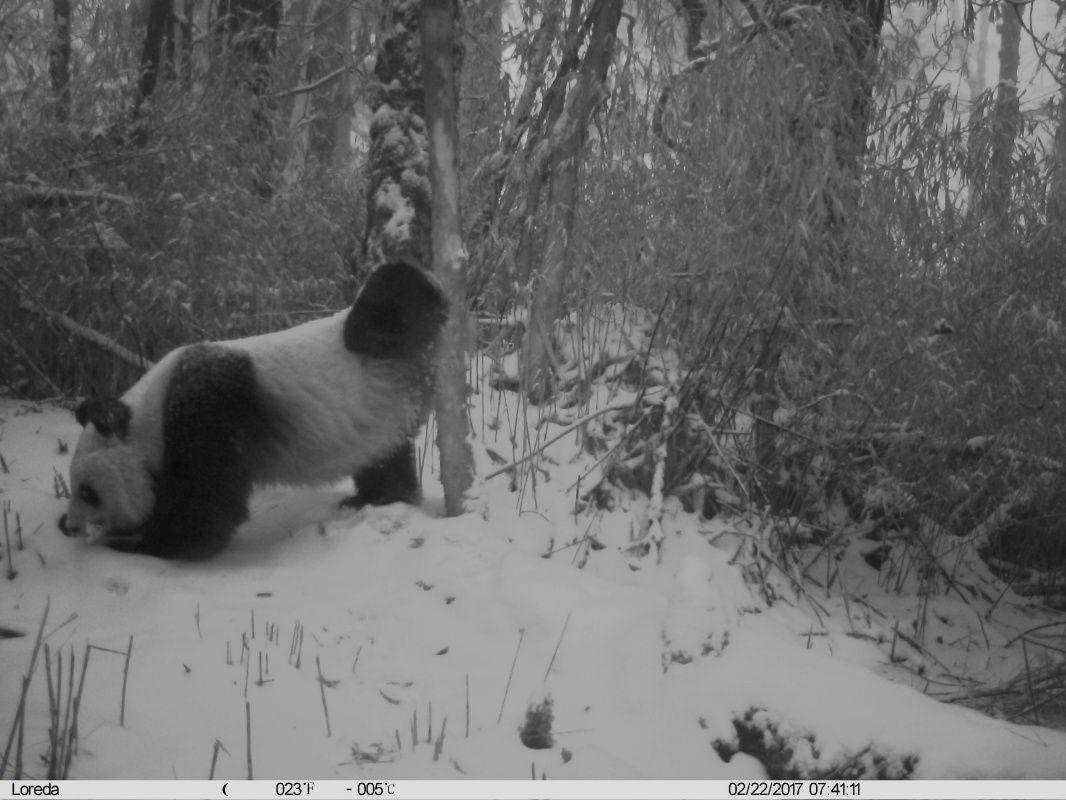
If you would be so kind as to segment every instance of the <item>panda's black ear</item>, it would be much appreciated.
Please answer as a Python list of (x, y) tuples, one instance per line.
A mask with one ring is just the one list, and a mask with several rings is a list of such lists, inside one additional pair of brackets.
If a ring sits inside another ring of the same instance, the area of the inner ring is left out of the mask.
[(78, 423), (83, 426), (92, 423), (101, 435), (108, 437), (116, 435), (120, 438), (125, 438), (128, 432), (131, 415), (131, 410), (129, 406), (117, 398), (94, 398), (83, 401), (75, 410), (75, 417)]
[(447, 303), (434, 277), (419, 268), (403, 262), (393, 262), (379, 268), (371, 275), (351, 309), (345, 322), (344, 343), (349, 351), (379, 359), (404, 359), (421, 355), (432, 347), (447, 317)]

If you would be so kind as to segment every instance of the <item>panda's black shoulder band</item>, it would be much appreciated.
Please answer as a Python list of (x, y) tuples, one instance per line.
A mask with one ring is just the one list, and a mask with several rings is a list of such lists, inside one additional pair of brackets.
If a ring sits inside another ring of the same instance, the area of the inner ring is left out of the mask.
[(380, 359), (402, 359), (420, 356), (433, 346), (447, 316), (447, 302), (433, 278), (422, 269), (403, 262), (394, 262), (379, 268), (372, 274), (346, 318), (344, 330), (344, 346), (352, 352)]
[(155, 503), (152, 514), (139, 531), (139, 550), (163, 557), (196, 558), (208, 556), (222, 548), (248, 513), (247, 504), (252, 488), (252, 465), (261, 458), (262, 442), (277, 434), (277, 422), (259, 385), (254, 363), (249, 354), (214, 344), (188, 346), (175, 361), (165, 392), (162, 423), (163, 463), (154, 481)]
[(78, 405), (74, 412), (76, 420), (82, 426), (92, 423), (100, 434), (106, 437), (116, 435), (120, 438), (125, 438), (128, 432), (131, 415), (131, 408), (122, 401), (116, 398), (90, 398)]

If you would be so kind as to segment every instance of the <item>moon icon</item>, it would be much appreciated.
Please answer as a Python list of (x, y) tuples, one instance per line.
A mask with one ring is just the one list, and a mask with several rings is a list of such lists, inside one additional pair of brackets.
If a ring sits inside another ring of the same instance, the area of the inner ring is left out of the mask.
[(228, 781), (223, 783), (221, 790), (223, 795), (228, 797), (227, 786), (228, 788)]

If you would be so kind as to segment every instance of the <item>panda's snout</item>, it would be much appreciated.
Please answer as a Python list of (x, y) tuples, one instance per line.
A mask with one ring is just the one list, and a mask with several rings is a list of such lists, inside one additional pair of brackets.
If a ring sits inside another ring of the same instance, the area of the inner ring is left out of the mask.
[(79, 535), (80, 531), (76, 526), (73, 526), (68, 523), (68, 517), (66, 513), (62, 514), (57, 523), (60, 530), (66, 536), (70, 537)]

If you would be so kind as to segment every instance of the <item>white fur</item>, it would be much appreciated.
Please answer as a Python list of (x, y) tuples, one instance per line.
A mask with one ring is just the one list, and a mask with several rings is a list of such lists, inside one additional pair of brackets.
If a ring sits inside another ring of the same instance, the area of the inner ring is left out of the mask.
[(258, 483), (318, 483), (341, 478), (385, 456), (416, 431), (427, 399), (418, 388), (420, 377), (413, 366), (367, 359), (346, 349), (342, 338), (346, 311), (335, 315), (275, 333), (231, 341), (223, 344), (251, 354), (260, 388), (270, 403), (281, 409), (296, 426), (284, 450), (276, 450), (258, 466), (253, 478)]

